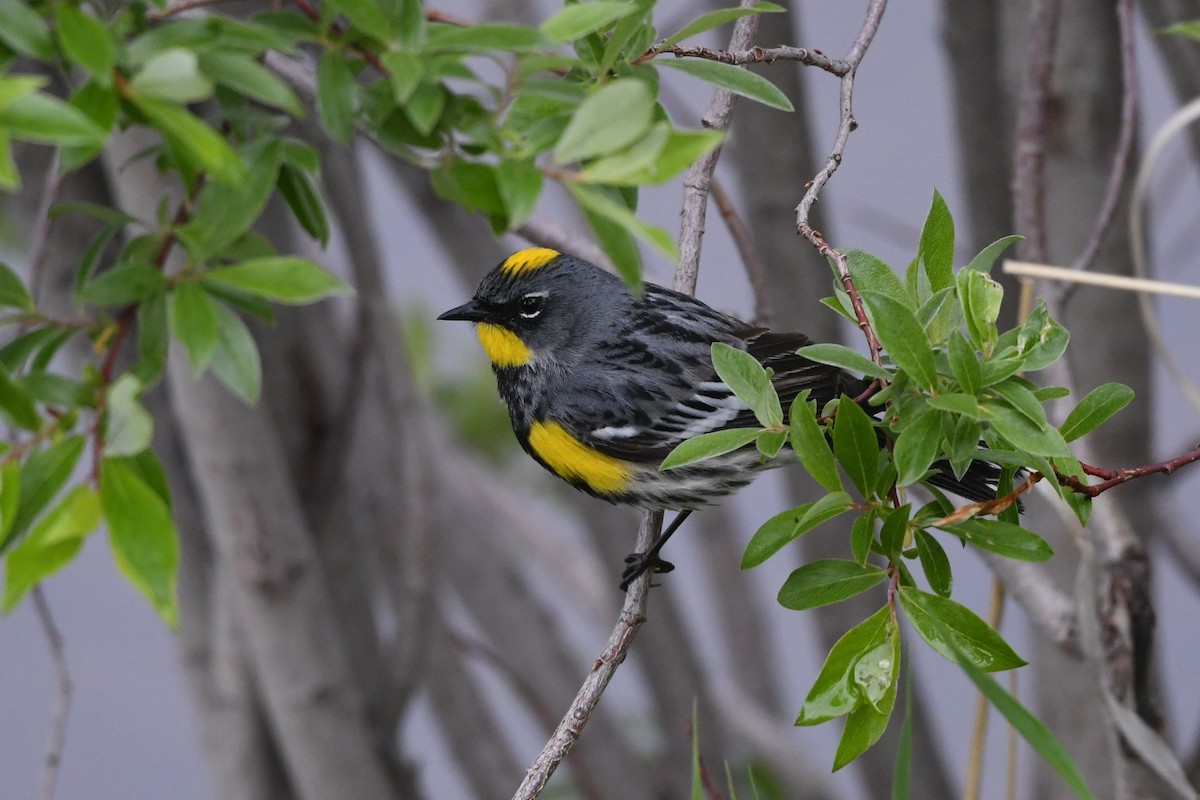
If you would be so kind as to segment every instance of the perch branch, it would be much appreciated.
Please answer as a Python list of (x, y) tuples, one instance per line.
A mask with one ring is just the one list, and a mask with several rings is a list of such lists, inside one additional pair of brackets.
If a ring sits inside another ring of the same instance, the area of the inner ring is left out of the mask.
[(47, 640), (57, 685), (57, 695), (52, 720), (50, 740), (46, 750), (41, 785), (42, 800), (53, 800), (63, 751), (73, 685), (66, 661), (64, 640), (50, 610), (42, 589), (39, 584), (32, 589), (31, 596), (37, 616)]
[(794, 61), (807, 66), (813, 66), (840, 77), (846, 74), (852, 67), (847, 60), (832, 59), (817, 49), (782, 46), (771, 48), (765, 48), (757, 46), (742, 50), (724, 50), (674, 44), (668, 45), (660, 45), (648, 49), (636, 62), (640, 64), (662, 54), (667, 53), (680, 57), (695, 57), (735, 65), (743, 65), (755, 63), (772, 63), (778, 60)]

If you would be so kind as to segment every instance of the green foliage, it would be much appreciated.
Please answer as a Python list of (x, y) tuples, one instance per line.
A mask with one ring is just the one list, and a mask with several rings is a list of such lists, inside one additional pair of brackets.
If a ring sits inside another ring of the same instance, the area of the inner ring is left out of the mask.
[[(1004, 292), (986, 272), (1015, 237), (1007, 237), (989, 246), (956, 273), (953, 269), (954, 222), (943, 200), (936, 192), (914, 259), (903, 281), (885, 263), (859, 250), (847, 253), (847, 263), (866, 314), (884, 350), (878, 362), (837, 344), (807, 345), (798, 354), (880, 381), (867, 401), (843, 396), (818, 409), (805, 392), (792, 404), (786, 423), (791, 447), (806, 470), (829, 492), (819, 500), (780, 512), (763, 523), (744, 551), (742, 568), (758, 566), (794, 540), (834, 517), (853, 512), (848, 559), (824, 559), (794, 569), (779, 591), (780, 604), (799, 611), (838, 602), (887, 584), (886, 605), (834, 645), (799, 715), (797, 725), (818, 724), (844, 715), (846, 724), (833, 767), (839, 769), (880, 738), (888, 722), (899, 676), (900, 631), (895, 620), (902, 612), (924, 643), (947, 658), (986, 671), (1012, 669), (1026, 664), (999, 634), (973, 612), (950, 598), (955, 583), (944, 537), (1010, 559), (1039, 562), (1054, 555), (1043, 538), (1022, 527), (1014, 505), (975, 504), (956, 510), (928, 480), (936, 473), (962, 476), (977, 459), (1004, 467), (998, 494), (1012, 493), (1016, 470), (1038, 470), (1086, 522), (1090, 500), (1064, 486), (1065, 476), (1088, 480), (1066, 443), (1089, 432), (1130, 402), (1133, 393), (1124, 386), (1109, 383), (1092, 391), (1068, 415), (1060, 430), (1050, 424), (1043, 404), (1063, 398), (1063, 390), (1037, 388), (1020, 374), (1045, 368), (1063, 356), (1069, 336), (1040, 303), (1020, 326), (1001, 333), (996, 324)], [(744, 352), (715, 344), (712, 363), (724, 381), (755, 413), (761, 428), (729, 430), (684, 442), (672, 455), (688, 453), (688, 464), (715, 454), (717, 442), (745, 444), (783, 424), (768, 373)], [(853, 320), (857, 317), (840, 279), (826, 304)], [(936, 500), (915, 510), (900, 493), (918, 484), (932, 491)], [(858, 500), (845, 491), (842, 474), (854, 487)], [(918, 587), (914, 571), (923, 576), (931, 592)], [(905, 796), (905, 783), (898, 774), (896, 796)]]

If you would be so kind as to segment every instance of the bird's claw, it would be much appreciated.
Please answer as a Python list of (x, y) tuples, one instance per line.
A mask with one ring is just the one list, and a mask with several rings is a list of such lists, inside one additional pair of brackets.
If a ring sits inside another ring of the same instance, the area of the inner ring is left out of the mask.
[(622, 572), (621, 591), (627, 591), (630, 584), (649, 569), (657, 574), (667, 573), (676, 569), (673, 563), (664, 560), (656, 553), (632, 553), (625, 558), (626, 569)]

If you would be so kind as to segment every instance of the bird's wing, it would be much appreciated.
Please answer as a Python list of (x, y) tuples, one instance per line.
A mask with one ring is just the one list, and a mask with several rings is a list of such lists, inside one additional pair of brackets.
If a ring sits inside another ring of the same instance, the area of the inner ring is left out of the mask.
[(645, 333), (619, 336), (603, 345), (602, 369), (582, 371), (593, 379), (584, 384), (582, 376), (572, 389), (574, 398), (584, 398), (565, 416), (573, 434), (594, 450), (628, 461), (658, 463), (680, 443), (695, 436), (729, 428), (759, 427), (754, 414), (717, 375), (711, 363), (711, 343), (718, 340), (747, 351), (774, 372), (772, 379), (785, 409), (806, 388), (821, 405), (844, 391), (857, 393), (860, 382), (838, 369), (797, 356), (794, 350), (810, 341), (801, 334), (774, 333), (742, 323), (701, 306), (707, 314), (701, 317), (697, 308), (688, 308), (685, 316), (671, 313), (683, 301), (672, 295), (670, 306), (638, 310), (644, 316), (631, 324), (629, 331)]

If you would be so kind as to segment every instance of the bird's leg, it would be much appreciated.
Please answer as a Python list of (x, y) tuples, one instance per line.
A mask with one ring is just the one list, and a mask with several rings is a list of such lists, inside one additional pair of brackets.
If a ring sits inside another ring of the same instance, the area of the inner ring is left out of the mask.
[(652, 569), (656, 573), (665, 573), (673, 570), (675, 565), (660, 558), (659, 553), (666, 542), (687, 518), (693, 512), (689, 509), (680, 511), (652, 546), (643, 553), (633, 553), (625, 558), (626, 567), (623, 572), (620, 587), (622, 591), (627, 591), (630, 584), (647, 570)]

